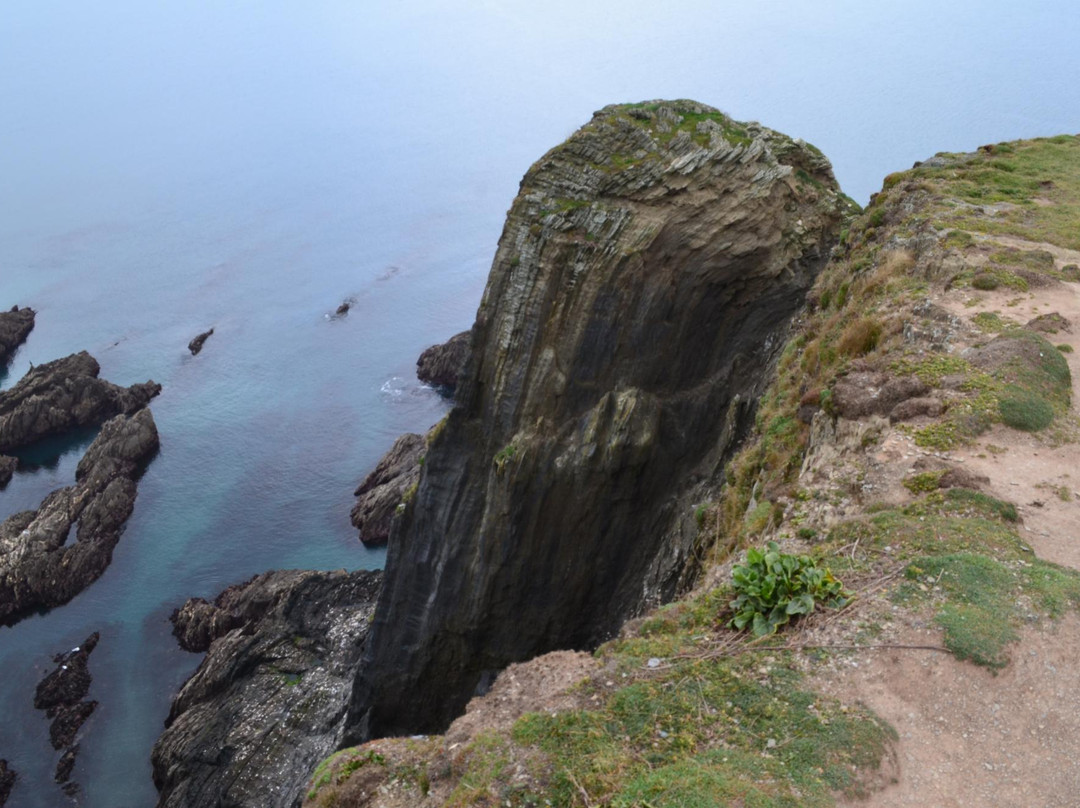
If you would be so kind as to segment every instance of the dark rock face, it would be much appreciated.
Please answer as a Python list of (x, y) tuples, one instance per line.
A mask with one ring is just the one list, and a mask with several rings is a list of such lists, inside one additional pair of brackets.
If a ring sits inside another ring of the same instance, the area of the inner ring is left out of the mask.
[(107, 567), (124, 524), (133, 509), (136, 496), (136, 481), (159, 447), (158, 433), (149, 409), (143, 409), (131, 416), (119, 415), (107, 422), (76, 468), (76, 485), (55, 491), (45, 498), (38, 510), (16, 513), (0, 524), (0, 625), (11, 625), (34, 610), (64, 604), (98, 578)]
[(149, 401), (160, 392), (160, 385), (148, 382), (123, 388), (98, 378), (100, 368), (96, 360), (85, 351), (31, 369), (11, 390), (0, 393), (0, 452), (6, 452), (52, 435), (56, 435), (75, 428), (100, 424), (118, 414), (130, 414), (146, 406)]
[(527, 172), (507, 220), (471, 336), (471, 351), (457, 391), (457, 405), (427, 453), (417, 495), (393, 528), (382, 594), (352, 712), (351, 737), (441, 730), (459, 713), (484, 676), (509, 664), (553, 649), (594, 647), (642, 607), (669, 598), (688, 583), (696, 534), (688, 481), (713, 479), (746, 427), (788, 324), (836, 240), (843, 207), (828, 161), (807, 145), (755, 124), (740, 124), (691, 101), (604, 108), (566, 142), (544, 156)]
[(360, 538), (367, 545), (372, 546), (387, 543), (394, 518), (401, 510), (410, 491), (414, 494), (420, 475), (422, 458), (426, 449), (426, 437), (413, 433), (408, 433), (398, 438), (388, 452), (354, 492), (358, 499), (351, 512), (351, 522), (360, 532)]
[(18, 459), (4, 455), (0, 455), (0, 490), (3, 490), (11, 480), (18, 466)]
[(34, 700), (34, 707), (44, 711), (50, 720), (50, 740), (54, 749), (65, 750), (56, 768), (55, 781), (61, 784), (68, 783), (79, 749), (75, 741), (81, 727), (94, 711), (97, 705), (97, 701), (84, 701), (92, 681), (88, 666), (89, 657), (98, 644), (99, 634), (95, 632), (79, 646), (67, 652), (56, 655), (53, 660), (58, 666), (37, 685)]
[(191, 340), (188, 345), (188, 349), (193, 356), (198, 354), (202, 349), (204, 344), (209, 337), (213, 335), (215, 329), (211, 328), (208, 331), (201, 333)]
[(342, 739), (347, 706), (381, 580), (381, 571), (344, 572), (274, 571), (228, 589), (211, 604), (201, 598), (189, 601), (173, 615), (174, 631), (185, 648), (209, 650), (204, 661), (174, 699), (166, 729), (154, 747), (152, 757), (154, 781), (160, 791), (159, 808), (199, 808), (210, 805), (279, 808), (299, 805), (306, 782), (315, 764), (337, 748)]
[(451, 337), (447, 342), (427, 348), (420, 356), (417, 362), (417, 376), (420, 381), (450, 393), (456, 389), (460, 375), (467, 359), (470, 345), (471, 331), (465, 331)]
[(35, 311), (28, 307), (20, 309), (16, 306), (9, 311), (0, 312), (0, 365), (6, 364), (16, 350), (25, 340), (34, 327), (35, 321)]
[(17, 775), (15, 771), (9, 768), (6, 760), (0, 759), (0, 808), (5, 805), (17, 779)]

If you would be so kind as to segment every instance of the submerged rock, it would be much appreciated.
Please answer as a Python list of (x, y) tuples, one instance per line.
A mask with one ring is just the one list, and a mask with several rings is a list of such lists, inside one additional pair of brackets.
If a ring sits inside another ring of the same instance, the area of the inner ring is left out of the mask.
[(353, 493), (358, 499), (351, 512), (351, 522), (360, 532), (360, 538), (367, 545), (385, 544), (388, 540), (394, 518), (403, 508), (407, 499), (414, 495), (420, 477), (421, 459), (426, 449), (426, 441), (423, 435), (408, 433), (399, 437), (373, 470)]
[(209, 337), (214, 334), (214, 328), (208, 329), (208, 331), (201, 333), (191, 340), (188, 345), (188, 349), (193, 356), (198, 354), (202, 349), (204, 344)]
[(0, 365), (6, 364), (16, 350), (25, 340), (34, 327), (35, 319), (35, 311), (28, 307), (20, 308), (16, 306), (9, 311), (0, 312)]
[(192, 808), (215, 805), (285, 808), (299, 804), (307, 778), (316, 763), (338, 747), (342, 739), (348, 702), (381, 580), (381, 571), (334, 572), (274, 571), (225, 590), (213, 603), (193, 598), (173, 614), (174, 631), (186, 649), (209, 649), (203, 662), (174, 699), (165, 731), (156, 743), (152, 755), (154, 781), (160, 792), (159, 808)]
[(129, 414), (142, 409), (162, 388), (152, 381), (123, 388), (98, 378), (100, 366), (90, 354), (84, 351), (31, 369), (12, 389), (0, 393), (0, 452), (7, 452), (53, 435), (57, 435), (78, 427), (95, 426), (118, 414)]
[(78, 732), (97, 706), (97, 701), (84, 701), (92, 681), (88, 666), (89, 657), (98, 644), (100, 636), (96, 631), (79, 646), (67, 652), (55, 655), (53, 660), (58, 666), (37, 685), (34, 700), (34, 708), (46, 711), (46, 715), (50, 720), (50, 741), (54, 749), (65, 750), (56, 767), (54, 778), (58, 784), (68, 783), (80, 747), (75, 742)]
[(471, 334), (470, 330), (453, 335), (447, 342), (427, 348), (419, 357), (417, 363), (417, 376), (420, 381), (451, 393), (456, 389), (460, 374), (468, 356)]
[(471, 336), (471, 349), (456, 392), (457, 405), (428, 450), (417, 494), (393, 528), (383, 589), (350, 721), (351, 738), (442, 729), (460, 712), (479, 684), (508, 664), (555, 649), (591, 647), (613, 634), (628, 615), (677, 593), (695, 574), (692, 480), (714, 480), (747, 427), (791, 318), (835, 245), (845, 205), (827, 160), (814, 148), (757, 124), (736, 122), (708, 106), (683, 101), (609, 107), (529, 169), (507, 219)]
[(98, 578), (107, 567), (124, 524), (133, 509), (136, 496), (136, 481), (158, 449), (159, 441), (156, 426), (148, 408), (131, 415), (119, 415), (105, 423), (77, 467), (75, 485), (55, 491), (47, 496), (37, 511), (18, 512), (0, 523), (0, 625), (11, 625), (32, 611), (64, 604)]
[(17, 775), (15, 771), (10, 769), (6, 760), (0, 759), (0, 808), (5, 805), (17, 779)]

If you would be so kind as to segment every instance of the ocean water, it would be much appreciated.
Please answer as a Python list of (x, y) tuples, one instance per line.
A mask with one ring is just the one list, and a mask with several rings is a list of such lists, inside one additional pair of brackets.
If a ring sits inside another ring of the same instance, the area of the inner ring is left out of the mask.
[[(442, 416), (447, 404), (413, 378), (417, 353), (471, 324), (505, 212), (528, 165), (608, 102), (688, 96), (804, 138), (826, 151), (847, 193), (864, 203), (886, 174), (932, 154), (1010, 138), (1080, 131), (1080, 15), (1064, 0), (939, 4), (669, 2), (659, 3), (346, 2), (68, 2), (8, 0), (0, 11), (0, 306), (32, 305), (38, 325), (0, 382), (11, 387), (29, 367), (85, 348), (101, 362), (103, 377), (124, 385), (152, 378), (164, 387), (152, 406), (163, 448), (140, 483), (137, 506), (106, 574), (70, 604), (0, 631), (0, 752), (23, 776), (8, 805), (24, 808), (65, 804), (50, 777), (58, 755), (48, 746), (46, 718), (32, 708), (33, 689), (58, 653), (100, 630), (103, 639), (90, 661), (98, 710), (85, 727), (76, 772), (86, 807), (135, 808), (155, 803), (148, 756), (175, 691), (200, 660), (176, 648), (166, 617), (189, 596), (212, 597), (225, 586), (271, 568), (378, 568), (385, 554), (361, 546), (347, 520), (353, 488), (400, 432), (424, 430)], [(26, 453), (29, 465), (0, 496), (0, 517), (34, 506), (53, 488), (73, 483), (75, 466), (94, 434), (89, 431)], [(198, 357), (187, 355), (187, 340), (213, 325), (215, 332)], [(346, 298), (354, 304), (346, 318), (328, 316)]]

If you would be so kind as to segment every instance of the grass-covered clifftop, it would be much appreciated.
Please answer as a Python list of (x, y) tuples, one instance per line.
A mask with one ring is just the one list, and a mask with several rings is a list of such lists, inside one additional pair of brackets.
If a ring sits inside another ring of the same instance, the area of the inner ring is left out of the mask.
[[(612, 806), (650, 808), (713, 806), (826, 806), (871, 796), (905, 776), (896, 766), (899, 735), (873, 709), (827, 687), (841, 668), (855, 677), (866, 654), (952, 655), (968, 668), (1006, 669), (1025, 626), (1039, 626), (1080, 606), (1080, 552), (1062, 537), (1077, 521), (1075, 376), (1080, 310), (1080, 138), (1067, 136), (986, 146), (971, 154), (944, 154), (886, 178), (882, 192), (849, 225), (780, 361), (776, 376), (761, 402), (754, 434), (695, 513), (705, 573), (693, 594), (629, 625), (593, 655), (538, 660), (511, 668), (446, 736), (382, 740), (339, 753), (314, 773), (307, 806)], [(840, 611), (820, 609), (762, 640), (730, 629), (731, 567), (745, 549), (772, 540), (834, 573), (855, 598)]]

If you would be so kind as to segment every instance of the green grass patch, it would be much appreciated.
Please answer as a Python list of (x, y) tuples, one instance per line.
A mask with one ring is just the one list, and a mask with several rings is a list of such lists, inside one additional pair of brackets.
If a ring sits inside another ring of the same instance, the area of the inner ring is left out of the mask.
[(513, 728), (516, 743), (538, 749), (549, 759), (549, 797), (555, 805), (580, 805), (583, 791), (594, 805), (631, 806), (705, 806), (740, 803), (749, 806), (832, 806), (836, 792), (856, 797), (865, 793), (864, 779), (878, 768), (895, 733), (863, 707), (843, 711), (837, 702), (799, 688), (800, 675), (783, 663), (733, 659), (684, 661), (669, 670), (607, 694), (595, 710), (525, 715)]

